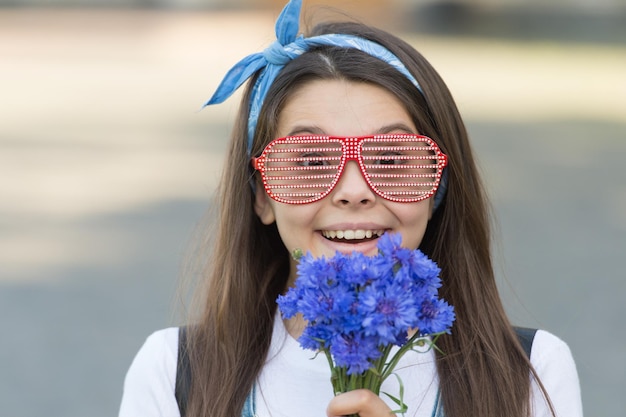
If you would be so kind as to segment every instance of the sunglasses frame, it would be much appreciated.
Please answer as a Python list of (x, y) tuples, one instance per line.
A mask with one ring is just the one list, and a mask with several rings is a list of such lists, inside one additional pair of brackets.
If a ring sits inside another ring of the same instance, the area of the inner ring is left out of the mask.
[[(278, 202), (288, 204), (308, 204), (321, 200), (331, 193), (341, 178), (347, 162), (354, 161), (358, 164), (361, 174), (372, 191), (377, 195), (384, 199), (395, 202), (410, 203), (422, 201), (431, 197), (435, 194), (441, 182), (442, 173), (448, 162), (448, 157), (440, 149), (434, 140), (426, 136), (415, 134), (381, 134), (375, 135), (345, 137), (320, 135), (290, 136), (274, 139), (267, 145), (259, 156), (251, 158), (251, 164), (254, 169), (260, 172), (265, 191), (271, 198)], [(426, 142), (435, 153), (432, 157), (426, 158), (436, 160), (434, 179), (434, 184), (431, 190), (417, 197), (409, 198), (400, 198), (388, 195), (378, 189), (372, 182), (364, 164), (361, 145), (366, 140), (397, 140), (399, 139), (408, 139)], [(341, 142), (341, 158), (335, 175), (327, 190), (318, 195), (311, 198), (299, 200), (290, 200), (282, 198), (272, 191), (272, 186), (268, 184), (268, 177), (266, 171), (267, 156), (271, 153), (276, 145), (284, 143), (297, 144), (323, 143), (330, 140)]]

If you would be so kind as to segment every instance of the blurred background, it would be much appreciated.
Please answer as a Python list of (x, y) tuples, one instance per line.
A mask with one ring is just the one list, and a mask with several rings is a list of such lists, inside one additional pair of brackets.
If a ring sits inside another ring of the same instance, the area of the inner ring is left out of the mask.
[[(177, 288), (189, 242), (210, 203), (238, 98), (199, 112), (225, 72), (244, 55), (261, 50), (274, 40), (273, 25), (284, 2), (280, 0), (0, 0), (0, 359), (0, 407), (4, 416), (116, 416), (125, 372), (144, 339), (153, 330), (179, 324)], [(568, 342), (578, 364), (586, 416), (620, 417), (626, 410), (623, 388), (626, 372), (625, 331), (626, 173), (626, 0), (460, 0), (456, 1), (348, 0), (327, 2), (357, 18), (388, 29), (408, 40), (432, 62), (447, 82), (468, 125), (495, 210), (498, 225), (495, 239), (497, 274), (508, 311), (514, 323), (548, 329)], [(323, 1), (305, 1), (307, 20), (333, 13), (319, 6)]]

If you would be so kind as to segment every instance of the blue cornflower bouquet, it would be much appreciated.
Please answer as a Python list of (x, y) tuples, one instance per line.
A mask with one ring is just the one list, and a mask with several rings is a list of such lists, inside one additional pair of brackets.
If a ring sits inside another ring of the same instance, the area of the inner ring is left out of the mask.
[[(383, 381), (394, 373), (394, 368), (405, 353), (418, 347), (423, 351), (433, 347), (438, 336), (449, 332), (455, 317), (453, 307), (438, 297), (438, 289), (441, 285), (440, 268), (420, 251), (401, 247), (401, 236), (386, 233), (378, 241), (378, 256), (367, 256), (361, 253), (343, 254), (338, 252), (331, 258), (314, 258), (309, 252), (305, 255), (299, 254), (298, 276), (294, 286), (278, 298), (277, 302), (284, 318), (290, 318), (300, 313), (308, 323), (298, 341), (303, 348), (325, 353), (331, 368), (331, 380), (335, 394), (362, 388), (369, 389), (378, 395)], [(399, 398), (386, 393), (400, 408), (397, 412), (405, 412), (402, 380)], [(400, 348), (389, 358), (395, 345)]]

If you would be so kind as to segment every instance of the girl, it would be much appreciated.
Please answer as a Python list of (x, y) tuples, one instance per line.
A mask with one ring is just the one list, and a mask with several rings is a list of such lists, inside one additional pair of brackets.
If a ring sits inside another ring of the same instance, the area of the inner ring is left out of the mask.
[[(165, 329), (150, 336), (134, 360), (126, 378), (120, 416), (223, 417), (336, 416), (358, 414), (362, 417), (386, 417), (392, 412), (387, 401), (364, 389), (333, 396), (327, 360), (302, 350), (295, 341), (306, 324), (298, 317), (282, 321), (275, 302), (295, 281), (295, 262), (289, 255), (296, 247), (317, 256), (332, 256), (336, 251), (375, 254), (377, 238), (384, 232), (401, 233), (403, 246), (421, 250), (440, 265), (443, 284), (440, 295), (454, 306), (457, 318), (451, 333), (438, 339), (440, 353), (407, 354), (397, 368), (405, 389), (404, 399), (410, 416), (484, 417), (582, 416), (577, 374), (568, 347), (551, 333), (537, 331), (529, 357), (506, 316), (497, 291), (491, 264), (488, 209), (463, 122), (443, 81), (424, 58), (408, 44), (387, 33), (357, 23), (330, 23), (318, 25), (307, 37), (297, 36), (301, 1), (294, 0), (286, 5), (276, 25), (278, 40), (262, 53), (251, 55), (233, 67), (207, 105), (221, 102), (250, 77), (232, 137), (219, 193), (220, 210), (214, 250), (206, 272), (207, 285), (201, 315), (188, 329), (179, 353), (179, 329)], [(417, 143), (424, 149), (418, 156), (432, 161), (432, 169), (417, 171), (424, 178), (415, 183), (407, 163), (413, 156), (394, 151), (408, 142)], [(174, 395), (183, 380), (189, 383), (182, 400)], [(347, 160), (339, 167), (334, 161), (344, 145)], [(292, 179), (278, 177), (274, 169), (287, 169)], [(370, 145), (385, 145), (385, 153), (368, 150)], [(381, 391), (397, 392), (398, 387), (388, 382)], [(357, 163), (374, 152), (371, 166)], [(329, 178), (315, 175), (321, 172), (334, 174)], [(177, 364), (179, 354), (188, 361)]]

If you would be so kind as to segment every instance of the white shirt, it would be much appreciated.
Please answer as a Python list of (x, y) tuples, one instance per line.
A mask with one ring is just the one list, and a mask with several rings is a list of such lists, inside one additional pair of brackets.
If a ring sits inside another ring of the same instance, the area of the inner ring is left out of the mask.
[[(286, 331), (282, 320), (276, 319), (274, 327), (272, 341), (265, 366), (258, 378), (256, 394), (256, 413), (258, 417), (324, 417), (326, 408), (333, 395), (330, 379), (330, 371), (326, 357), (321, 354), (316, 357), (313, 351), (303, 349)], [(136, 356), (126, 376), (119, 417), (181, 417), (174, 394), (175, 386), (178, 340), (178, 328), (168, 328), (154, 333), (148, 337)], [(531, 361), (550, 397), (558, 417), (582, 417), (582, 408), (578, 376), (570, 350), (564, 342), (548, 332), (539, 330), (535, 337), (531, 354)], [(438, 386), (437, 373), (432, 352), (424, 353), (408, 352), (395, 368), (405, 387), (404, 400), (408, 407), (405, 417), (431, 417)], [(550, 417), (550, 412), (537, 386), (533, 384), (533, 417)], [(398, 380), (391, 376), (383, 385), (382, 391), (398, 397)], [(385, 396), (381, 394), (393, 411), (398, 407)]]

